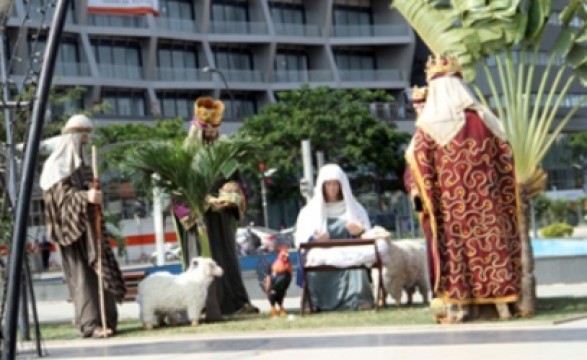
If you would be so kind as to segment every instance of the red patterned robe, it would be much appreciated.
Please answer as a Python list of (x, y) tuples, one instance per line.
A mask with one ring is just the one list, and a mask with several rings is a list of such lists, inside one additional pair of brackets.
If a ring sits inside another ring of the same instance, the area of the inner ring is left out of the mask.
[(496, 136), (488, 129), (476, 112), (466, 109), (466, 123), (452, 140), (442, 147), (430, 135), (418, 128), (414, 136), (413, 158), (409, 159), (412, 176), (424, 204), (423, 218), (429, 223), (428, 230), (432, 233), (427, 236), (435, 296), (453, 304), (476, 304), (513, 302), (517, 300), (520, 289), (521, 275), (521, 245), (518, 227), (517, 195), (514, 174), (514, 166), (511, 148), (507, 143)]

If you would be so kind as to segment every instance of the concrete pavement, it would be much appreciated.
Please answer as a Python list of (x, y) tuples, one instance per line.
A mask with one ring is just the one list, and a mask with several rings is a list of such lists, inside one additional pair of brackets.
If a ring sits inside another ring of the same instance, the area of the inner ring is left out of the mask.
[[(361, 359), (422, 359), (429, 358), (459, 360), (475, 360), (516, 359), (549, 360), (559, 358), (567, 360), (584, 359), (587, 348), (587, 320), (583, 319), (558, 325), (539, 323), (510, 324), (502, 323), (475, 325), (468, 324), (447, 326), (407, 326), (324, 330), (282, 331), (274, 333), (260, 332), (241, 334), (215, 334), (125, 339), (116, 338), (83, 340), (64, 342), (53, 342), (45, 344), (46, 354), (53, 359), (85, 360), (104, 359), (167, 359), (182, 360), (187, 359), (277, 359), (281, 360), (318, 359)], [(30, 350), (20, 352), (18, 359), (36, 359), (36, 354)]]

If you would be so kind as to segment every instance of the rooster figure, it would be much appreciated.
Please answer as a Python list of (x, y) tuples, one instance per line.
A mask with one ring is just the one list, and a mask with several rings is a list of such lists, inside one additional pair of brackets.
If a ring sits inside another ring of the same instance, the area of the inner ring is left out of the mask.
[(277, 257), (271, 266), (265, 266), (264, 274), (258, 274), (263, 277), (261, 286), (266, 294), (271, 306), (271, 317), (281, 316), (285, 316), (286, 312), (283, 306), (283, 302), (292, 277), (292, 266), (289, 258), (289, 254), (287, 248), (280, 248)]

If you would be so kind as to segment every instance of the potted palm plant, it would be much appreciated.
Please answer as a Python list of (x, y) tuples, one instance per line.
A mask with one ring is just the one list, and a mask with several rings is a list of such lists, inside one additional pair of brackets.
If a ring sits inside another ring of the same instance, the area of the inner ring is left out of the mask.
[(208, 234), (204, 220), (204, 213), (210, 208), (206, 198), (214, 191), (219, 179), (229, 177), (237, 168), (236, 164), (246, 156), (250, 156), (254, 147), (250, 140), (241, 138), (237, 139), (222, 138), (212, 143), (206, 144), (199, 142), (155, 142), (142, 145), (132, 152), (126, 161), (127, 170), (141, 185), (148, 184), (157, 187), (178, 201), (187, 205), (191, 212), (190, 216), (195, 224), (203, 256), (211, 257)]

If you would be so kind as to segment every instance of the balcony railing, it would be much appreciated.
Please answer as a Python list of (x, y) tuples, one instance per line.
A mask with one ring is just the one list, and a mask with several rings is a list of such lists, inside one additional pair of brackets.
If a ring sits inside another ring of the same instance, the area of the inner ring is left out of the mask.
[(141, 67), (137, 66), (120, 65), (108, 64), (98, 64), (99, 69), (101, 77), (123, 79), (142, 79), (142, 71)]
[(379, 37), (388, 36), (405, 36), (409, 34), (409, 26), (401, 24), (396, 24), (394, 25), (334, 25), (332, 31), (333, 36), (340, 37), (366, 37), (375, 36)]
[(68, 62), (64, 62), (58, 61), (55, 65), (55, 74), (58, 76), (66, 76), (79, 77), (90, 76), (91, 74), (89, 66), (87, 63)]
[(220, 69), (225, 76), (228, 82), (238, 82), (253, 83), (266, 82), (265, 74), (259, 71), (255, 70), (246, 70)]
[(268, 28), (266, 23), (262, 22), (229, 22), (213, 21), (210, 25), (210, 33), (227, 34), (259, 34), (261, 35), (268, 34)]
[(94, 26), (118, 27), (139, 28), (146, 28), (147, 24), (146, 17), (142, 16), (127, 16), (105, 15), (93, 15), (93, 14), (88, 17), (88, 24)]
[(318, 25), (310, 24), (288, 23), (275, 23), (274, 25), (276, 34), (284, 36), (320, 36), (320, 28)]
[(196, 21), (185, 19), (172, 18), (162, 17), (156, 17), (155, 20), (157, 28), (166, 30), (177, 31), (197, 32), (198, 29)]
[(210, 81), (210, 74), (204, 73), (200, 69), (180, 68), (164, 67), (160, 67), (156, 69), (157, 79), (163, 81)]
[(364, 82), (378, 82), (401, 81), (407, 81), (407, 80), (402, 71), (397, 69), (370, 69), (352, 70), (340, 69), (339, 72), (341, 81)]
[(329, 82), (334, 81), (333, 73), (329, 70), (276, 70), (273, 75), (273, 82), (292, 82), (296, 83), (315, 82)]

